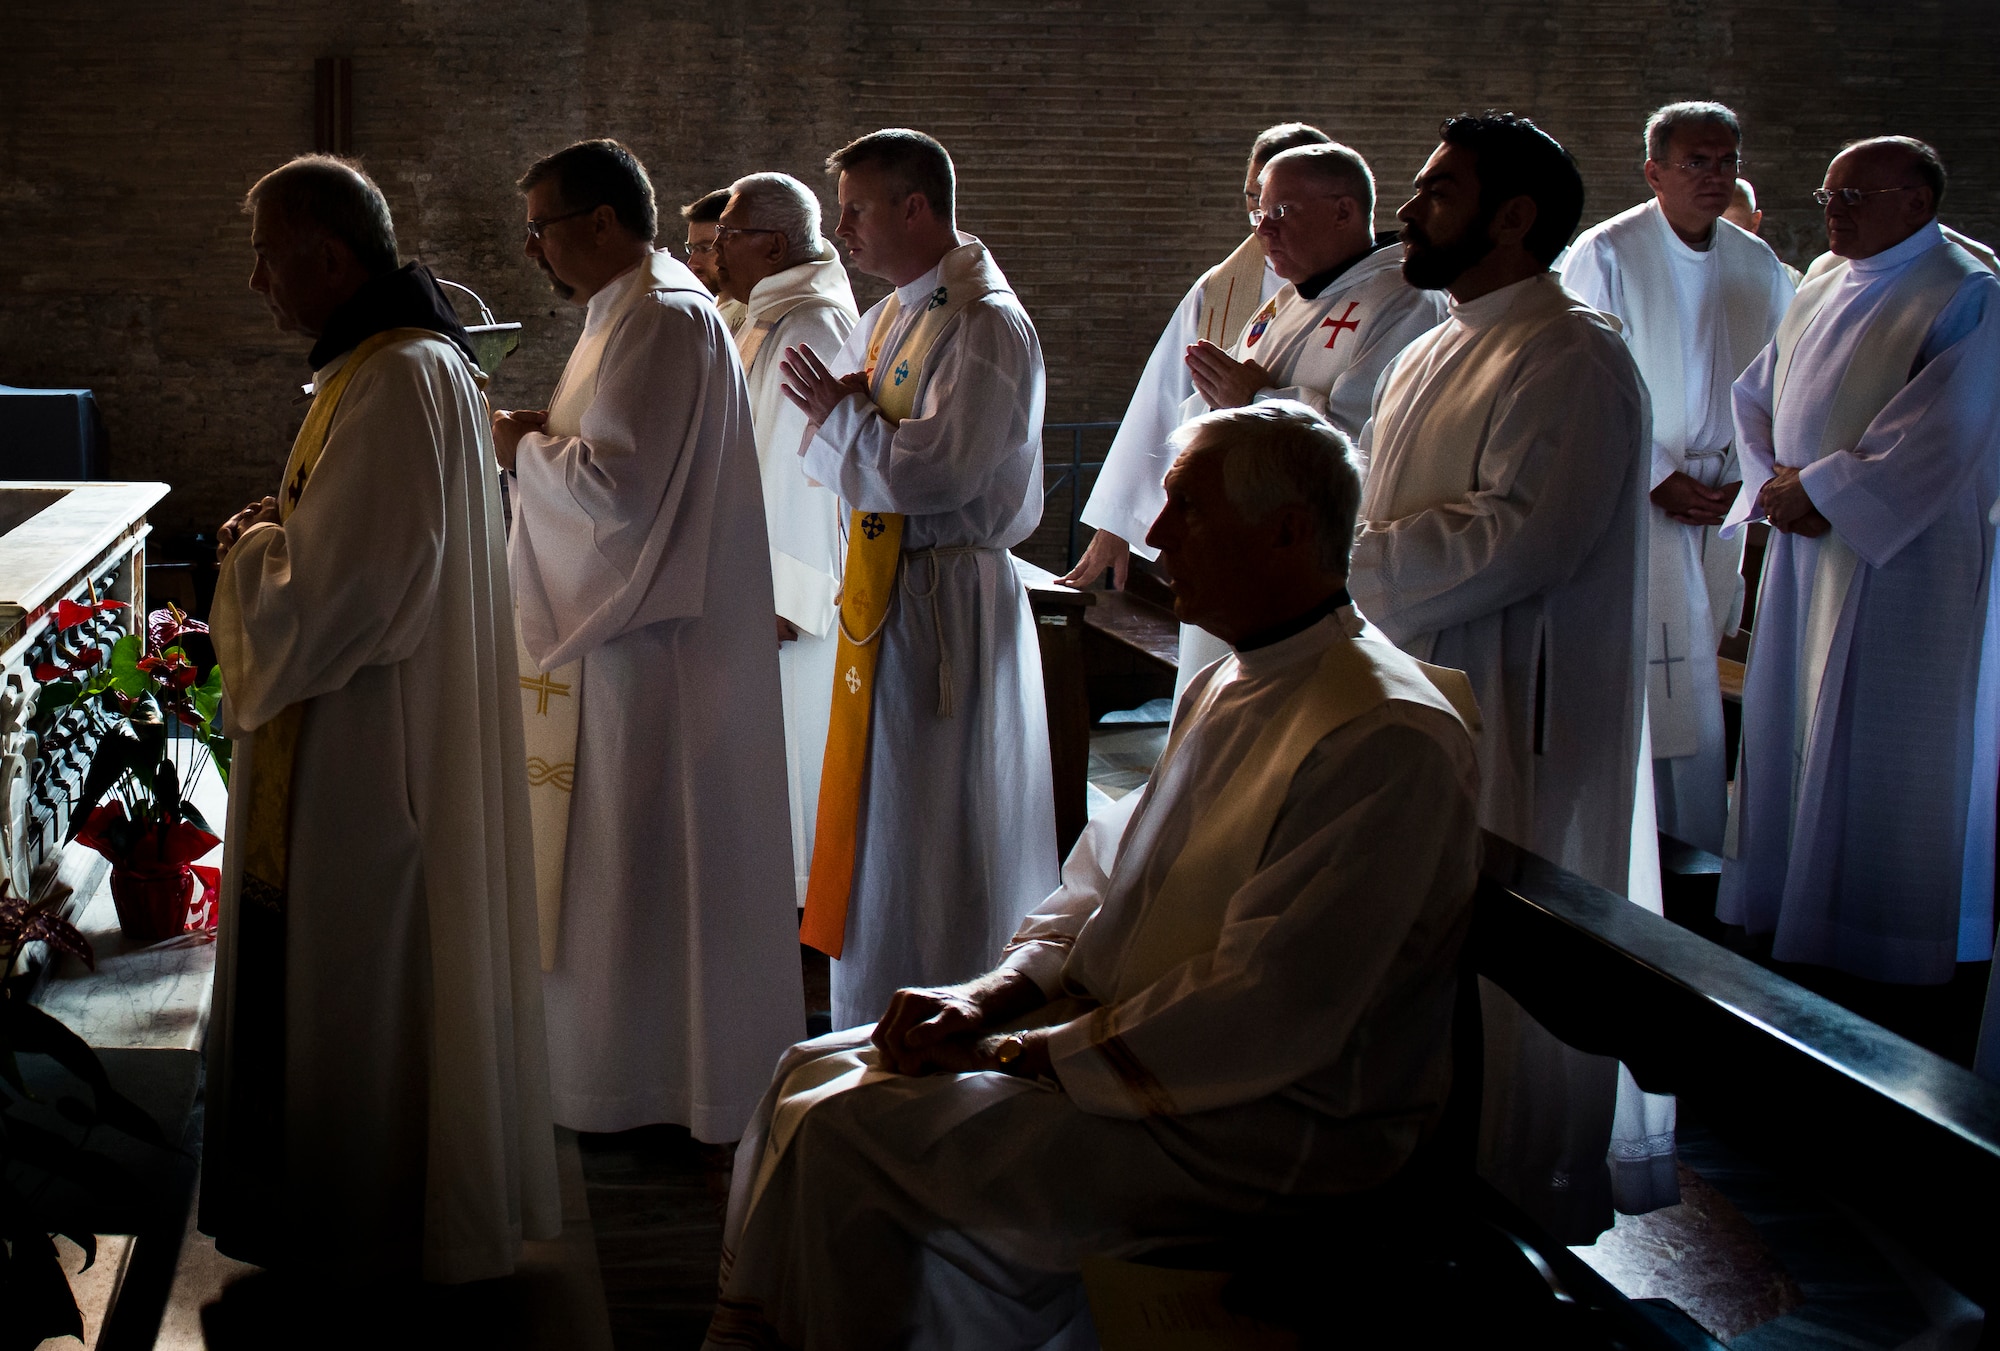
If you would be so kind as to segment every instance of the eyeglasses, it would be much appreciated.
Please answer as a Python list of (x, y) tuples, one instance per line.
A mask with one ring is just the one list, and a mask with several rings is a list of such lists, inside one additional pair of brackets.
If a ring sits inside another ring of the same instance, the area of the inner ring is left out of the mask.
[(1866, 190), (1849, 187), (1815, 190), (1812, 194), (1813, 199), (1822, 207), (1829, 206), (1837, 197), (1846, 207), (1853, 208), (1859, 206), (1863, 197), (1910, 190), (1920, 185), (1907, 184), (1889, 188)]
[(1744, 166), (1742, 159), (1736, 153), (1719, 157), (1697, 156), (1683, 162), (1671, 162), (1669, 167), (1693, 177), (1702, 177), (1717, 171), (1732, 178), (1737, 176)]
[(591, 214), (596, 210), (596, 205), (588, 208), (550, 217), (528, 219), (526, 223), (526, 233), (532, 238), (540, 240), (549, 226), (567, 220)]
[(718, 225), (713, 243), (709, 248), (718, 248), (728, 240), (736, 236), (760, 234), (782, 234), (781, 230), (753, 227), (743, 228), (722, 226)]
[(711, 240), (700, 242), (689, 242), (686, 246), (687, 253), (691, 256), (715, 253), (717, 249), (717, 240)]
[[(1303, 203), (1297, 202), (1280, 202), (1268, 210), (1257, 208), (1250, 210), (1249, 217), (1253, 228), (1260, 227), (1267, 219), (1279, 226), (1291, 215), (1300, 209)], [(1305, 199), (1309, 201), (1326, 201), (1339, 200), (1341, 194), (1332, 194)]]

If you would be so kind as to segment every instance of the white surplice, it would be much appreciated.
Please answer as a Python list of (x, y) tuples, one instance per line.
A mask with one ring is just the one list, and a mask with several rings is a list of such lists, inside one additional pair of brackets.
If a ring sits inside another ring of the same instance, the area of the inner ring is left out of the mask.
[(1996, 778), (2000, 777), (2000, 618), (1995, 615), (1995, 530), (1986, 513), (2000, 487), (2000, 420), (1993, 415), (1993, 374), (2000, 369), (2000, 281), (1931, 224), (1889, 250), (1824, 271), (1804, 284), (1779, 336), (1735, 385), (1735, 411), (1745, 479), (1728, 528), (1757, 517), (1756, 496), (1777, 465), (1791, 466), (1832, 532), (1818, 539), (1774, 531), (1768, 549), (1746, 680), (1733, 855), (1725, 864), (1717, 913), (1725, 920), (1774, 937), (1774, 955), (1892, 983), (1927, 984), (1949, 980), (1957, 963), (1991, 957)]
[[(309, 487), (285, 523), (247, 531), (221, 566), (211, 620), (235, 746), (208, 1071), (202, 1226), (227, 1251), (318, 1267), (374, 1269), (453, 1282), (510, 1273), (522, 1239), (550, 1237), (560, 1228), (535, 936), (534, 887), (510, 603), (488, 413), (467, 360), (444, 338), (396, 341), (373, 355), (345, 389)], [(242, 1157), (265, 1148), (236, 1107), (264, 1066), (242, 1057), (237, 987), (262, 976), (240, 945), (242, 854), (259, 767), (249, 733), (297, 702), (305, 708), (292, 777), (284, 955), (284, 1177), (244, 1177)], [(279, 1233), (250, 1232), (229, 1199), (247, 1190), (279, 1193)], [(315, 373), (316, 385), (337, 373), (345, 356)]]
[[(1122, 1255), (1380, 1185), (1394, 1177), (1443, 1108), (1450, 1082), (1450, 1031), (1478, 854), (1472, 743), (1455, 715), (1417, 702), (1380, 702), (1306, 746), (1288, 783), (1273, 783), (1276, 815), (1222, 898), (1167, 885), (1209, 815), (1334, 646), (1387, 648), (1347, 609), (1199, 679), (1182, 706), (1175, 744), (1149, 784), (1091, 822), (1063, 869), (1061, 887), (1024, 921), (1004, 964), (1029, 975), (1053, 1000), (1028, 1021), (1050, 1027), (1054, 1085), (989, 1073), (908, 1078), (876, 1070), (863, 1033), (836, 1034), (793, 1048), (739, 1154), (725, 1235), (725, 1287), (709, 1346), (742, 1345), (754, 1329), (799, 1349), (874, 1346), (1017, 1348), (1094, 1346), (1077, 1268), (1088, 1254)], [(1172, 965), (1146, 961), (1161, 930), (1183, 931)], [(1176, 894), (1196, 913), (1162, 913)]]
[(763, 279), (753, 288), (737, 343), (745, 364), (770, 541), (776, 613), (799, 629), (799, 637), (780, 647), (779, 665), (784, 711), (788, 786), (796, 896), (802, 906), (808, 877), (838, 638), (833, 628), (842, 567), (839, 501), (829, 490), (807, 479), (801, 456), (808, 425), (804, 412), (782, 394), (781, 360), (786, 347), (805, 346), (827, 361), (839, 350), (858, 318), (848, 278), (831, 245), (823, 245), (821, 256)]
[[(805, 472), (836, 491), (846, 509), (904, 513), (902, 572), (880, 639), (862, 810), (843, 955), (831, 965), (832, 1020), (836, 1029), (874, 1021), (898, 987), (968, 980), (990, 967), (1024, 913), (1047, 893), (1058, 872), (1047, 722), (1036, 625), (1008, 549), (1029, 536), (1041, 516), (1044, 367), (1034, 328), (1013, 292), (1002, 289), (967, 305), (940, 333), (921, 369), (913, 415), (893, 427), (865, 397), (844, 398), (806, 447)], [(865, 314), (830, 365), (835, 376), (861, 370), (886, 298)], [(939, 284), (936, 268), (900, 288), (899, 331), (919, 320)], [(952, 712), (940, 715), (940, 680), (949, 671)], [(888, 334), (882, 351), (894, 351), (901, 332)], [(941, 666), (940, 635), (951, 662)]]
[[(545, 671), (581, 657), (580, 720), (556, 962), (544, 978), (556, 1120), (581, 1131), (615, 1131), (655, 1122), (681, 1123), (707, 1142), (737, 1139), (778, 1053), (803, 1030), (770, 557), (746, 387), (733, 342), (692, 272), (657, 253), (592, 296), (579, 353), (603, 339), (593, 395), (575, 435), (526, 435), (520, 444), (510, 557), (523, 642)], [(634, 286), (649, 295), (625, 308)]]
[[(1628, 893), (1643, 710), (1644, 522), (1641, 509), (1649, 454), (1646, 396), (1635, 363), (1611, 323), (1543, 273), (1451, 309), (1451, 319), (1405, 350), (1382, 380), (1361, 446), (1369, 465), (1349, 587), (1366, 616), (1419, 659), (1467, 671), (1481, 709), (1481, 824), (1607, 889)], [(1508, 996), (1486, 989), (1488, 1068), (1481, 1152), (1484, 1174), (1563, 1242), (1588, 1242), (1611, 1221), (1609, 1179), (1605, 1164), (1615, 1092), (1615, 1062), (1578, 1053), (1549, 1037)]]
[[(1618, 318), (1650, 394), (1653, 417), (1649, 492), (1678, 471), (1714, 488), (1739, 480), (1729, 388), (1774, 334), (1795, 287), (1768, 245), (1726, 221), (1717, 221), (1708, 248), (1696, 251), (1679, 238), (1654, 200), (1587, 230), (1571, 246), (1562, 273), (1563, 285), (1592, 305)], [(1741, 539), (1721, 539), (1718, 527), (1682, 526), (1649, 502), (1648, 699), (1659, 830), (1712, 852), (1722, 852), (1727, 809), (1724, 725), (1715, 651), (1722, 637), (1737, 630), (1743, 593)]]

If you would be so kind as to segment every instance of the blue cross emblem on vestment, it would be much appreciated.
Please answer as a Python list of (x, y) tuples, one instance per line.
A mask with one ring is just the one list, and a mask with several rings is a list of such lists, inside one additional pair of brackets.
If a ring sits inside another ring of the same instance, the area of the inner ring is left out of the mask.
[(894, 385), (899, 386), (907, 379), (910, 373), (909, 361), (905, 360), (898, 364), (894, 372)]
[(870, 540), (877, 539), (887, 527), (880, 514), (871, 512), (863, 516), (861, 523), (861, 528), (865, 536)]
[(947, 287), (939, 286), (932, 295), (926, 307), (926, 312), (943, 307), (947, 302)]

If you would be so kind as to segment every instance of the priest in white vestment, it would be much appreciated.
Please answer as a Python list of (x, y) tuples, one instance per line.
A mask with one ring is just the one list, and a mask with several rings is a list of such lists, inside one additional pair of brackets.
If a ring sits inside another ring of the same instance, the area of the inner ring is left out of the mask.
[[(1150, 560), (1157, 555), (1143, 540), (1164, 501), (1163, 478), (1172, 461), (1168, 438), (1184, 420), (1183, 405), (1196, 393), (1186, 358), (1190, 348), (1203, 339), (1225, 350), (1231, 349), (1251, 318), (1285, 283), (1265, 255), (1264, 242), (1252, 221), (1252, 232), (1223, 260), (1202, 274), (1183, 297), (1151, 352), (1079, 519), (1095, 530), (1085, 552), (1064, 583), (1086, 588), (1110, 569), (1114, 588), (1123, 588), (1132, 551)], [(1246, 214), (1259, 210), (1263, 169), (1273, 156), (1298, 146), (1328, 143), (1331, 139), (1322, 130), (1292, 121), (1267, 128), (1252, 142), (1242, 192)]]
[(725, 1230), (723, 1289), (708, 1346), (1041, 1348), (1096, 1346), (1078, 1265), (1302, 1215), (1339, 1223), (1332, 1201), (1393, 1183), (1441, 1115), (1451, 1080), (1450, 1036), (1478, 857), (1476, 769), (1464, 678), (1415, 663), (1363, 623), (1340, 587), (1360, 483), (1345, 437), (1301, 404), (1270, 402), (1205, 416), (1175, 436), (1187, 449), (1169, 475), (1167, 504), (1148, 537), (1173, 580), (1177, 611), (1237, 645), (1190, 687), (1153, 780), (1088, 825), (1052, 894), (1024, 922), (995, 971), (957, 988), (901, 991), (874, 1033), (837, 1033), (792, 1049), (737, 1160)]
[[(1026, 911), (1049, 892), (1059, 870), (1040, 650), (1026, 594), (1008, 550), (1032, 532), (1042, 509), (1043, 360), (1033, 325), (984, 245), (954, 228), (952, 164), (942, 145), (919, 132), (894, 129), (859, 139), (829, 158), (842, 204), (838, 233), (855, 267), (897, 288), (866, 313), (835, 355), (792, 346), (784, 356), (785, 383), (817, 429), (804, 454), (805, 473), (836, 492), (850, 515), (842, 639), (806, 910), (805, 940), (838, 957), (830, 970), (833, 1027), (873, 1022), (898, 987), (969, 979), (990, 966)], [(880, 610), (861, 613), (858, 561), (881, 562)]]
[(797, 900), (804, 905), (834, 675), (836, 606), (842, 570), (839, 502), (832, 492), (806, 478), (801, 459), (808, 426), (804, 412), (782, 395), (781, 357), (789, 346), (807, 346), (829, 354), (838, 351), (858, 319), (846, 270), (820, 232), (820, 202), (806, 185), (785, 174), (763, 173), (737, 180), (718, 224), (717, 247), (723, 291), (745, 306), (746, 320), (735, 336), (748, 383), (770, 542), (784, 715), (792, 848)]
[[(1641, 729), (1645, 583), (1642, 496), (1650, 458), (1644, 385), (1614, 324), (1565, 290), (1547, 269), (1580, 217), (1583, 184), (1565, 150), (1527, 121), (1500, 114), (1450, 120), (1402, 210), (1408, 278), (1451, 292), (1451, 318), (1404, 351), (1382, 379), (1362, 448), (1369, 469), (1350, 587), (1363, 613), (1414, 657), (1466, 670), (1480, 705), (1481, 824), (1606, 889), (1627, 893)], [(1606, 1154), (1616, 1082), (1615, 1061), (1582, 1055), (1554, 1040), (1495, 988), (1485, 1002), (1489, 1058), (1481, 1165), (1487, 1176), (1564, 1243), (1590, 1242), (1611, 1220)]]
[(200, 1225), (226, 1254), (268, 1267), (356, 1277), (361, 1314), (383, 1277), (465, 1282), (509, 1274), (524, 1238), (550, 1238), (560, 1227), (535, 947), (533, 872), (502, 522), (483, 398), (468, 339), (430, 274), (417, 263), (398, 269), (394, 230), (382, 193), (351, 162), (312, 155), (267, 175), (250, 192), (258, 289), (282, 329), (311, 337), (314, 400), (278, 491), (222, 526), (211, 632), (225, 683), (225, 717), (234, 741), (208, 1072)]
[(1718, 103), (1687, 103), (1662, 107), (1648, 123), (1645, 174), (1655, 198), (1583, 233), (1569, 249), (1561, 274), (1565, 287), (1591, 305), (1618, 318), (1649, 391), (1652, 414), (1647, 625), (1647, 700), (1659, 830), (1713, 853), (1723, 850), (1727, 805), (1724, 721), (1715, 655), (1720, 639), (1738, 629), (1743, 592), (1741, 541), (1717, 534), (1740, 483), (1729, 391), (1732, 384), (1771, 338), (1795, 288), (1769, 246), (1721, 217), (1732, 198), (1741, 140), (1735, 115)]
[(556, 1120), (579, 1131), (617, 1131), (662, 1121), (686, 1126), (702, 1142), (738, 1139), (775, 1056), (805, 1028), (797, 952), (771, 565), (742, 365), (714, 307), (686, 267), (651, 246), (656, 220), (650, 183), (638, 161), (613, 141), (588, 141), (539, 162), (522, 180), (530, 219), (528, 251), (559, 290), (587, 306), (584, 329), (546, 413), (500, 414), (494, 427), (501, 461), (517, 476), (510, 558), (523, 648), (533, 665), (522, 683), (535, 802), (546, 997)]
[(1945, 176), (1934, 152), (1909, 138), (1880, 138), (1848, 148), (1831, 162), (1821, 192), (1835, 265), (1808, 278), (1772, 343), (1737, 383), (1734, 404), (1745, 478), (1728, 527), (1766, 518), (1773, 527), (1748, 665), (1732, 856), (1725, 862), (1718, 911), (1724, 921), (1774, 935), (1773, 956), (1897, 985), (1936, 985), (1992, 955), (1996, 779), (2000, 779), (2000, 631), (1994, 591), (1995, 529), (1987, 514), (2000, 486), (2000, 428), (1991, 397), (2000, 359), (2000, 282), (1978, 258), (1945, 237), (1934, 219)]

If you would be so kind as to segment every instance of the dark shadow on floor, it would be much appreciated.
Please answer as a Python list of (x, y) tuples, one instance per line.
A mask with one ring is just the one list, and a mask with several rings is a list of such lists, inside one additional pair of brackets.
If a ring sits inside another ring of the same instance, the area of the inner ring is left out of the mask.
[(613, 1134), (579, 1134), (578, 1141), (612, 1336), (618, 1351), (670, 1351), (699, 1347), (715, 1302), (721, 1243), (721, 1219), (727, 1196), (732, 1147), (701, 1144), (682, 1127), (659, 1125)]

